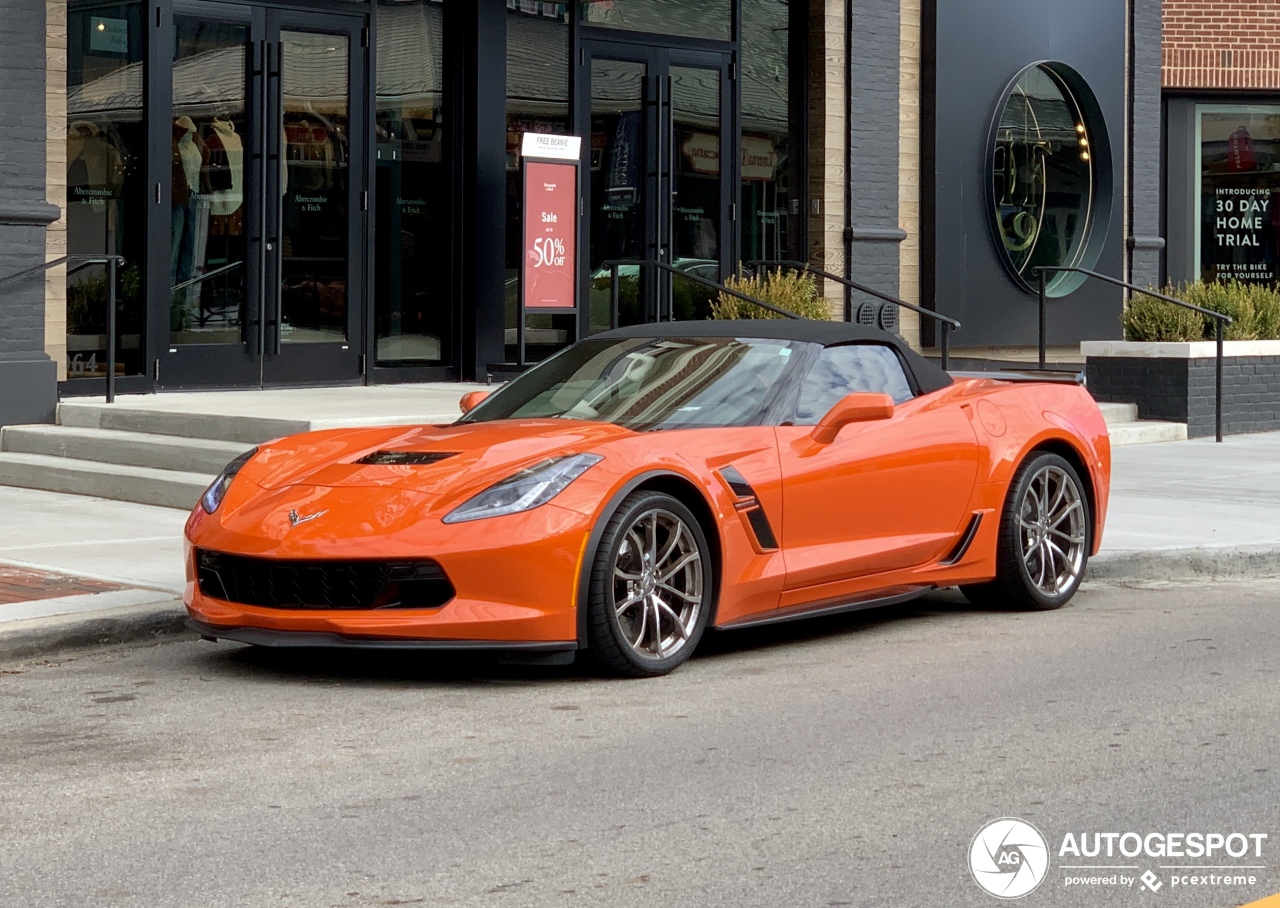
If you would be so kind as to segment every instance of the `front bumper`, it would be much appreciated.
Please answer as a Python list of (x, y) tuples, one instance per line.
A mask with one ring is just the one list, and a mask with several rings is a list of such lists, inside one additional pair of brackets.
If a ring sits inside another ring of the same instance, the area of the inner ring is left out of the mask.
[[(308, 523), (283, 533), (272, 527), (253, 528), (236, 519), (231, 527), (197, 509), (188, 525), (187, 582), (184, 599), (195, 630), (203, 636), (274, 646), (360, 646), (408, 648), (519, 649), (534, 645), (559, 651), (578, 647), (577, 584), (592, 521), (589, 516), (549, 504), (522, 514), (447, 527), (431, 519), (384, 525), (357, 517), (353, 497), (361, 498), (359, 512), (376, 511), (378, 492), (354, 496), (348, 489), (341, 495), (320, 495), (316, 508), (330, 508), (333, 519)], [(454, 598), (438, 608), (319, 609), (266, 606), (228, 601), (205, 593), (197, 581), (196, 549), (269, 559), (331, 561), (428, 558), (440, 565), (456, 591)]]

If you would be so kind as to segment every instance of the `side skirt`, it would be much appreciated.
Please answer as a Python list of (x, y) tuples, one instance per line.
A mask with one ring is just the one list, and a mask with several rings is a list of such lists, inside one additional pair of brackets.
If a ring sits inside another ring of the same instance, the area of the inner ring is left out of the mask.
[(871, 598), (862, 598), (836, 602), (826, 601), (787, 608), (760, 615), (751, 615), (727, 624), (717, 626), (716, 630), (731, 630), (769, 625), (795, 620), (818, 617), (894, 605), (911, 601), (937, 589), (933, 584), (896, 592), (876, 594)]

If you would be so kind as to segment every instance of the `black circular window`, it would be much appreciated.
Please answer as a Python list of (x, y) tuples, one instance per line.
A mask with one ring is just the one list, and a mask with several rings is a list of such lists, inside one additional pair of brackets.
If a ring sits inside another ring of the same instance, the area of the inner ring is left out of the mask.
[[(1110, 201), (1110, 150), (1099, 109), (1086, 83), (1071, 68), (1043, 62), (1026, 68), (1011, 85), (995, 125), (990, 155), (995, 236), (1003, 259), (1015, 280), (1030, 291), (1037, 283), (1037, 266), (1091, 267), (1096, 261), (1103, 236), (1095, 236), (1095, 224), (1107, 224)], [(1049, 273), (1046, 278), (1049, 294), (1061, 297), (1084, 281), (1081, 275)]]

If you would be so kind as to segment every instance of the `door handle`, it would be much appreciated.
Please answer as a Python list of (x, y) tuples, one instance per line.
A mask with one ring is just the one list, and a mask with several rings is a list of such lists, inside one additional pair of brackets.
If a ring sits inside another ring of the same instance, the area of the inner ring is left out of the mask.
[(269, 275), (271, 243), (265, 241), (268, 231), (266, 208), (269, 182), (268, 170), (269, 150), (271, 44), (263, 40), (253, 42), (255, 71), (252, 84), (256, 89), (257, 114), (256, 119), (258, 136), (255, 142), (258, 160), (254, 182), (256, 186), (258, 199), (255, 219), (258, 244), (257, 287), (248, 288), (256, 297), (256, 318), (252, 321), (256, 329), (255, 347), (259, 363), (265, 354), (266, 313), (265, 290)]
[[(674, 77), (668, 73), (665, 77), (667, 106), (666, 115), (666, 139), (665, 184), (664, 206), (666, 211), (665, 246), (665, 258), (669, 264), (674, 265), (675, 199), (676, 144), (674, 94)], [(675, 276), (667, 274), (667, 312), (668, 320), (674, 321), (674, 284)]]

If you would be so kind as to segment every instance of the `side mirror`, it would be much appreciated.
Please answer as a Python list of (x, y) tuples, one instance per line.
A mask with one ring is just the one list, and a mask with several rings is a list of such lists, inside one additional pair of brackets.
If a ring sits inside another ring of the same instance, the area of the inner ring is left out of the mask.
[(821, 420), (814, 430), (811, 437), (817, 444), (828, 445), (835, 441), (839, 433), (845, 426), (856, 423), (889, 419), (893, 416), (895, 405), (890, 395), (879, 393), (851, 393), (840, 400)]
[(461, 399), (459, 404), (462, 415), (466, 415), (473, 410), (489, 396), (491, 392), (479, 390), (467, 393)]

